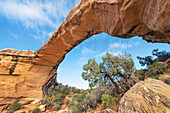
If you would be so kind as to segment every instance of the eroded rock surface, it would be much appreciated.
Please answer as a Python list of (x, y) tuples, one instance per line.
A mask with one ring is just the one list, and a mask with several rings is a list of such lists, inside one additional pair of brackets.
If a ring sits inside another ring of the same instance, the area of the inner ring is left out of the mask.
[(148, 79), (144, 81), (138, 83), (134, 86), (127, 92), (125, 94), (121, 100), (120, 103), (119, 109), (119, 113), (169, 113), (170, 111), (170, 95), (169, 97), (170, 91), (170, 86), (166, 84), (161, 81), (153, 79)]
[(60, 26), (53, 34), (47, 42), (38, 50), (37, 50), (35, 54), (37, 58), (34, 61), (34, 63), (44, 65), (50, 65), (54, 66), (56, 64), (58, 65), (63, 60), (65, 55), (73, 48), (79, 44), (93, 35), (98, 34), (104, 32), (108, 33), (110, 35), (122, 38), (129, 38), (135, 36), (141, 36), (145, 40), (149, 42), (155, 42), (170, 43), (170, 0), (82, 0), (78, 5), (74, 7), (65, 20)]
[(42, 98), (42, 85), (44, 84), (51, 69), (51, 67), (47, 66), (36, 65), (32, 64), (32, 60), (34, 59), (34, 52), (32, 51), (22, 51), (11, 49), (5, 49), (0, 51), (0, 105), (4, 104), (8, 104), (15, 100), (17, 99), (15, 98)]

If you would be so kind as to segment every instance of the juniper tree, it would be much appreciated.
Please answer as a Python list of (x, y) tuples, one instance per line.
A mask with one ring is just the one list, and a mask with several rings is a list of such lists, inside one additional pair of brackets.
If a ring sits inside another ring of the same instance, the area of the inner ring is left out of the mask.
[(132, 85), (131, 82), (132, 76), (135, 70), (134, 67), (134, 63), (132, 59), (130, 54), (126, 53), (123, 54), (118, 56), (112, 56), (111, 54), (107, 53), (106, 53), (105, 57), (102, 57), (102, 62), (98, 64), (95, 59), (89, 59), (87, 64), (83, 65), (83, 70), (86, 71), (82, 73), (82, 75), (83, 79), (88, 81), (91, 88), (96, 87), (97, 85), (100, 81), (104, 81), (106, 85), (107, 84), (112, 83), (117, 91), (119, 93), (127, 91), (131, 86)]

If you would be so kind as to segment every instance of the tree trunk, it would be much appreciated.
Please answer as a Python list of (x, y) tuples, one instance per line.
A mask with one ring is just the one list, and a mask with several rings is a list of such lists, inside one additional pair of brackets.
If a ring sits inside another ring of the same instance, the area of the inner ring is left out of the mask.
[(106, 74), (106, 75), (111, 81), (115, 86), (120, 94), (121, 91), (119, 87), (114, 81), (111, 77), (110, 75)]

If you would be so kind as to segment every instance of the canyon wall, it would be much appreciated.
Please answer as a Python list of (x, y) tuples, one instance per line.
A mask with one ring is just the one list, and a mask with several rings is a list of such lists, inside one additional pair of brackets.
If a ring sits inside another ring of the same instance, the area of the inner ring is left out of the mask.
[(34, 52), (32, 51), (22, 51), (11, 49), (5, 49), (0, 51), (0, 105), (7, 104), (11, 103), (13, 101), (17, 99), (15, 98), (30, 98), (34, 99), (41, 98), (43, 97), (42, 90), (42, 85), (44, 84), (51, 69), (51, 67), (47, 66), (35, 65), (31, 62), (34, 58)]
[(83, 41), (87, 39), (93, 35), (105, 32), (110, 35), (122, 38), (129, 38), (135, 36), (141, 36), (145, 41), (151, 42), (170, 43), (170, 0), (82, 0), (78, 5), (74, 7), (65, 20), (60, 26), (53, 34), (50, 38), (41, 48), (34, 52), (30, 51), (22, 51), (9, 49), (1, 50), (0, 53), (0, 99), (0, 103), (3, 103), (5, 99), (26, 98), (32, 98), (30, 97), (40, 98), (42, 97), (42, 93), (47, 94), (48, 87), (55, 82), (56, 78), (56, 71), (58, 66), (63, 60), (66, 54)]

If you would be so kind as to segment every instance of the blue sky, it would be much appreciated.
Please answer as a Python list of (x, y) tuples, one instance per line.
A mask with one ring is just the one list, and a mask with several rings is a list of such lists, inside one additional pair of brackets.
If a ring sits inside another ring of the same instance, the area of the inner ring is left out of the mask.
[[(22, 50), (32, 50), (34, 51), (40, 48), (45, 42), (65, 19), (67, 15), (71, 10), (80, 0), (52, 0), (48, 1), (44, 0), (29, 0), (25, 1), (21, 0), (1, 0), (0, 3), (0, 49), (8, 48), (12, 48)], [(91, 58), (95, 58), (99, 63), (107, 51), (115, 55), (126, 52), (130, 53), (134, 59), (135, 65), (137, 69), (143, 68), (145, 67), (141, 67), (136, 58), (138, 56), (144, 56), (151, 55), (152, 50), (156, 48), (160, 50), (164, 50), (169, 51), (170, 49), (170, 44), (148, 43), (140, 37), (134, 37), (130, 39), (122, 39), (115, 37), (113, 37), (105, 33), (103, 33), (91, 37), (80, 44), (67, 54), (65, 59), (60, 65), (58, 71), (58, 81), (64, 84), (66, 84), (80, 88), (88, 88), (88, 83), (81, 78), (81, 73), (83, 72), (82, 68), (85, 63)]]

